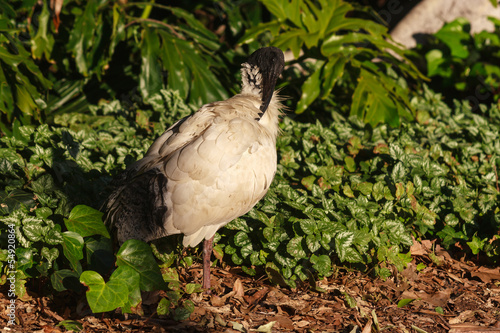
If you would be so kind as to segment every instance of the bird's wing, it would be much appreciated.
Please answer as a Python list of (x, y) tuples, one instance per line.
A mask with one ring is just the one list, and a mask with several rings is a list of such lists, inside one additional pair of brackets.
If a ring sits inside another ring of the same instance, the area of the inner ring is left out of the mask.
[(165, 161), (169, 159), (175, 151), (181, 149), (195, 140), (208, 128), (210, 127), (215, 117), (213, 110), (208, 104), (204, 106), (194, 114), (186, 117), (178, 121), (169, 128), (159, 137), (153, 143), (144, 157), (132, 166), (136, 173), (140, 174), (158, 166), (161, 161)]
[(143, 159), (136, 162), (129, 170), (121, 188), (111, 196), (108, 206), (111, 220), (110, 224), (116, 226), (121, 242), (131, 237), (149, 240), (172, 234), (183, 233), (185, 237), (185, 245), (195, 245), (206, 236), (212, 236), (218, 228), (249, 211), (267, 191), (272, 180), (276, 169), (276, 150), (274, 137), (264, 130), (252, 114), (257, 114), (259, 110), (253, 102), (237, 103), (218, 102), (204, 107), (195, 114), (176, 123), (154, 142)]
[(174, 153), (164, 166), (164, 173), (168, 179), (168, 198), (172, 205), (171, 219), (167, 222), (166, 229), (178, 230), (186, 235), (192, 234), (206, 226), (219, 224), (223, 225), (251, 209), (267, 190), (274, 174), (276, 167), (276, 156), (275, 143), (272, 138), (266, 139), (257, 121), (239, 117), (227, 119), (219, 117), (198, 138)]

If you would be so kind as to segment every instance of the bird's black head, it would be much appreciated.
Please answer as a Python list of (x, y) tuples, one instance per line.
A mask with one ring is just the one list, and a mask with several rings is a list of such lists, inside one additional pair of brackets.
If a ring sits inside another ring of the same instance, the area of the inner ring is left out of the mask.
[(249, 65), (258, 67), (262, 76), (262, 104), (260, 108), (262, 112), (265, 112), (271, 100), (278, 77), (282, 73), (284, 66), (284, 54), (279, 48), (273, 47), (265, 47), (258, 50), (251, 54), (247, 61)]

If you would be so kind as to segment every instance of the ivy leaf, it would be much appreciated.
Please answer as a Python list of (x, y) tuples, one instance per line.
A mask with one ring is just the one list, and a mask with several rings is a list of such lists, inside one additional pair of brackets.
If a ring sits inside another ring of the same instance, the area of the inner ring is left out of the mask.
[(82, 285), (80, 284), (79, 277), (80, 274), (71, 270), (67, 269), (61, 269), (63, 270), (58, 270), (54, 272), (51, 276), (51, 282), (52, 286), (56, 291), (73, 290), (78, 292), (82, 289)]
[(82, 236), (77, 233), (71, 231), (67, 231), (62, 234), (63, 238), (63, 252), (66, 258), (68, 259), (73, 270), (79, 273), (81, 273), (82, 268), (81, 267), (80, 260), (83, 259), (83, 251), (84, 241)]
[(111, 280), (106, 284), (104, 280), (97, 272), (91, 271), (85, 271), (80, 275), (80, 280), (88, 289), (86, 293), (86, 297), (92, 312), (96, 313), (107, 312), (123, 306), (127, 303), (129, 289), (126, 283), (119, 279)]
[(140, 283), (140, 276), (135, 270), (130, 267), (126, 266), (119, 266), (113, 273), (110, 278), (110, 282), (114, 281), (119, 282), (126, 286), (127, 286), (128, 292), (127, 291), (128, 298), (126, 302), (121, 306), (123, 312), (127, 313), (131, 313), (131, 308), (137, 306), (141, 302)]
[(84, 237), (95, 235), (101, 235), (105, 237), (110, 238), (110, 236), (102, 220), (103, 213), (90, 207), (83, 205), (78, 205), (73, 208), (68, 218), (64, 220), (66, 226), (69, 231), (72, 231), (77, 233)]
[(23, 206), (27, 208), (33, 208), (36, 203), (33, 194), (27, 192), (19, 189), (15, 189), (8, 193), (6, 192), (0, 192), (0, 210), (6, 212), (4, 213), (9, 214)]
[(140, 277), (140, 289), (144, 291), (150, 291), (164, 289), (165, 285), (158, 264), (157, 264), (149, 246), (145, 242), (131, 239), (123, 243), (116, 256), (117, 258), (116, 264), (118, 267), (122, 266), (126, 266), (130, 267), (138, 273)]

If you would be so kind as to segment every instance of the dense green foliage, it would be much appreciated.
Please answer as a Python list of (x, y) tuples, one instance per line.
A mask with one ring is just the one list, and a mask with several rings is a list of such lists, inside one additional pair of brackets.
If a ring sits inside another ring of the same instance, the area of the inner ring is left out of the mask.
[[(498, 105), (479, 105), (469, 98), (444, 104), (444, 97), (423, 85), (420, 91), (410, 92), (408, 82), (422, 78), (401, 49), (389, 44), (386, 28), (368, 19), (368, 12), (343, 1), (271, 0), (220, 3), (220, 8), (199, 5), (196, 18), (187, 7), (172, 7), (149, 3), (129, 3), (125, 5), (110, 1), (64, 2), (58, 33), (46, 2), (0, 1), (0, 105), (2, 133), (0, 140), (0, 283), (6, 283), (8, 232), (14, 230), (16, 238), (16, 295), (24, 295), (27, 280), (35, 281), (48, 290), (84, 292), (94, 313), (119, 308), (128, 313), (141, 301), (140, 291), (168, 287), (167, 297), (158, 304), (158, 314), (170, 314), (176, 319), (187, 318), (194, 308), (188, 296), (201, 290), (196, 283), (180, 284), (177, 267), (190, 266), (199, 255), (196, 248), (182, 257), (179, 242), (149, 244), (130, 240), (117, 249), (102, 222), (101, 204), (109, 193), (108, 183), (129, 164), (142, 157), (153, 140), (178, 119), (195, 111), (201, 103), (222, 99), (238, 90), (238, 67), (248, 53), (267, 42), (292, 51), (297, 57), (284, 72), (282, 82), (283, 94), (290, 96), (287, 104), (293, 111), (280, 123), (283, 132), (278, 141), (279, 164), (276, 178), (267, 196), (247, 215), (235, 220), (217, 233), (215, 251), (217, 262), (240, 265), (249, 276), (267, 274), (272, 282), (292, 287), (332, 274), (339, 264), (370, 271), (381, 277), (390, 276), (390, 265), (402, 270), (412, 258), (408, 251), (414, 239), (436, 239), (447, 248), (459, 248), (497, 264), (500, 254), (500, 194), (497, 171), (500, 166), (500, 113)], [(471, 92), (477, 79), (484, 78), (489, 88), (498, 88), (498, 66), (487, 62), (497, 58), (498, 38), (493, 34), (467, 35), (464, 21), (457, 21), (443, 27), (431, 49), (419, 49), (426, 61), (428, 75), (454, 85), (454, 89)], [(226, 30), (214, 32), (212, 15), (218, 15)], [(470, 68), (478, 53), (484, 60)], [(401, 57), (402, 61), (384, 51), (388, 48)]]
[(416, 51), (425, 58), (424, 71), (432, 80), (430, 84), (432, 88), (442, 92), (450, 104), (454, 98), (466, 98), (475, 109), (482, 103), (490, 103), (498, 100), (500, 96), (500, 21), (494, 18), (489, 18), (495, 24), (495, 31), (491, 32), (484, 31), (471, 35), (469, 22), (462, 17), (452, 22), (445, 24), (438, 32), (431, 36), (426, 44), (416, 46)]
[(398, 129), (380, 126), (372, 130), (354, 117), (347, 120), (337, 115), (333, 124), (301, 124), (286, 119), (283, 125), (284, 133), (277, 144), (281, 158), (274, 186), (261, 204), (244, 219), (238, 219), (219, 233), (228, 237), (222, 244), (234, 263), (247, 265), (247, 272), (252, 273), (255, 266), (264, 265), (281, 273), (287, 283), (294, 286), (294, 280), (304, 280), (313, 275), (329, 275), (332, 271), (330, 258), (336, 258), (337, 263), (365, 264), (376, 269), (382, 277), (390, 274), (386, 264), (393, 264), (401, 270), (409, 258), (403, 253), (412, 243), (412, 238), (439, 238), (445, 247), (468, 240), (473, 253), (484, 252), (497, 262), (500, 254), (500, 241), (495, 235), (500, 225), (500, 207), (497, 168), (500, 162), (500, 112), (498, 107), (482, 108), (481, 115), (472, 113), (468, 105), (457, 103), (452, 110), (439, 100), (441, 96), (426, 91), (425, 97), (413, 101), (414, 108), (418, 109), (417, 122), (404, 124)]
[[(278, 143), (280, 162), (276, 179), (268, 195), (248, 216), (236, 220), (220, 231), (215, 252), (220, 259), (243, 267), (251, 275), (264, 270), (274, 282), (295, 286), (297, 282), (331, 274), (336, 264), (351, 264), (362, 269), (373, 266), (381, 277), (389, 275), (388, 264), (402, 269), (411, 258), (406, 252), (413, 238), (439, 238), (444, 246), (467, 242), (473, 253), (483, 252), (495, 261), (500, 253), (500, 241), (494, 236), (500, 225), (500, 213), (497, 168), (500, 163), (500, 110), (496, 107), (481, 109), (482, 115), (472, 113), (468, 104), (457, 104), (452, 110), (440, 101), (440, 97), (427, 90), (425, 97), (411, 102), (418, 111), (416, 122), (403, 124), (398, 130), (384, 125), (373, 129), (354, 117), (347, 119), (336, 113), (332, 116), (337, 120), (331, 124), (301, 123), (285, 118), (282, 127), (284, 132)], [(116, 259), (118, 267), (127, 266), (137, 269), (136, 286), (143, 282), (142, 275), (155, 276), (140, 266), (151, 253), (141, 242), (125, 243), (115, 258), (99, 212), (77, 205), (70, 214), (70, 205), (77, 203), (87, 203), (99, 208), (99, 194), (110, 180), (109, 174), (115, 174), (144, 153), (145, 149), (167, 124), (190, 111), (177, 93), (163, 92), (153, 97), (148, 108), (125, 112), (118, 101), (92, 108), (92, 114), (87, 117), (68, 114), (56, 118), (57, 126), (24, 127), (15, 128), (13, 137), (2, 137), (0, 152), (3, 193), (2, 202), (3, 222), (14, 224), (18, 241), (18, 272), (20, 285), (28, 278), (50, 277), (54, 290), (78, 289), (77, 278), (90, 287), (89, 301), (96, 313), (118, 307), (126, 309), (138, 302), (139, 298), (110, 300), (105, 296), (117, 281), (131, 274), (114, 271), (106, 285), (101, 275), (108, 276)], [(164, 261), (164, 269), (176, 262), (179, 251), (163, 253), (161, 249), (156, 255)], [(176, 292), (168, 302), (179, 301), (181, 292), (175, 279), (169, 279)], [(129, 265), (120, 264), (124, 259), (120, 253), (145, 253), (131, 257)], [(165, 276), (175, 276), (175, 267), (164, 271)], [(98, 262), (91, 254), (100, 250)], [(163, 109), (164, 104), (172, 113), (167, 115)], [(200, 287), (193, 284), (186, 292)], [(187, 265), (193, 259), (183, 259)]]
[[(408, 120), (412, 118), (413, 110), (409, 102), (410, 93), (405, 77), (417, 78), (421, 74), (405, 57), (405, 50), (390, 42), (386, 27), (371, 20), (353, 17), (354, 6), (342, 0), (313, 2), (305, 0), (267, 0), (262, 1), (275, 18), (271, 22), (262, 23), (251, 29), (242, 37), (241, 42), (252, 41), (266, 32), (270, 32), (272, 44), (286, 50), (291, 50), (298, 63), (307, 68), (308, 74), (300, 83), (300, 99), (295, 109), (297, 113), (303, 113), (317, 98), (328, 99), (330, 103), (350, 103), (350, 115), (355, 115), (373, 125), (383, 122), (398, 126), (401, 115)], [(346, 100), (339, 101), (333, 97), (344, 94), (351, 94)], [(359, 14), (363, 14), (366, 10), (358, 8)], [(342, 82), (343, 89), (338, 89), (338, 84)], [(399, 61), (397, 57), (407, 61)], [(372, 61), (378, 57), (379, 61)]]
[[(271, 43), (285, 50), (290, 49), (296, 58), (297, 67), (290, 71), (294, 79), (292, 93), (297, 95), (292, 106), (301, 114), (318, 98), (327, 99), (330, 105), (351, 105), (345, 112), (355, 114), (373, 125), (384, 122), (397, 126), (401, 115), (411, 120), (413, 111), (408, 101), (411, 93), (404, 78), (417, 78), (420, 74), (405, 57), (405, 51), (387, 41), (387, 28), (371, 20), (347, 16), (356, 8), (344, 1), (312, 3), (306, 0), (284, 1), (266, 0), (261, 3), (244, 1), (237, 5), (224, 1), (217, 5), (186, 3), (178, 7), (150, 3), (130, 2), (124, 4), (107, 0), (65, 1), (59, 16), (61, 23), (56, 27), (51, 19), (54, 15), (47, 0), (40, 5), (32, 1), (14, 1), (10, 4), (0, 0), (0, 48), (3, 64), (0, 78), (5, 84), (0, 92), (4, 104), (0, 105), (2, 130), (10, 134), (12, 122), (19, 121), (23, 124), (42, 122), (52, 123), (55, 115), (78, 111), (87, 112), (90, 105), (104, 99), (140, 97), (146, 100), (164, 88), (178, 90), (183, 99), (197, 106), (216, 100), (224, 99), (237, 91), (239, 85), (235, 74), (248, 53), (267, 43), (266, 30), (271, 32)], [(218, 34), (206, 28), (201, 22), (213, 17), (211, 24), (221, 23), (225, 29)], [(256, 25), (265, 21), (264, 7), (276, 18), (268, 22)], [(403, 58), (403, 62), (386, 52), (386, 48)], [(358, 14), (368, 16), (367, 9), (357, 8)], [(198, 10), (198, 18), (191, 13), (193, 4)], [(374, 62), (373, 57), (384, 61)]]

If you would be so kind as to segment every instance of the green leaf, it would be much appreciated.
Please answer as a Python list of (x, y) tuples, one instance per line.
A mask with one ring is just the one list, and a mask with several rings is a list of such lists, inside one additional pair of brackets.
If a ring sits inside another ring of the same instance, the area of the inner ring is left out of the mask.
[(348, 231), (342, 231), (337, 234), (335, 238), (335, 244), (336, 252), (342, 262), (346, 259), (347, 249), (351, 246), (354, 239), (354, 235), (352, 232)]
[(321, 242), (321, 236), (319, 235), (313, 235), (311, 234), (306, 236), (306, 244), (309, 251), (313, 253), (320, 249), (321, 245), (320, 240)]
[(45, 3), (39, 16), (38, 17), (38, 30), (36, 34), (31, 41), (32, 45), (31, 51), (32, 49), (33, 58), (40, 59), (44, 56), (46, 60), (51, 60), (51, 53), (53, 48), (54, 42), (54, 38), (52, 34), (48, 32), (50, 15), (47, 2)]
[(97, 272), (91, 271), (85, 271), (80, 275), (80, 280), (88, 289), (86, 293), (86, 298), (93, 313), (107, 312), (123, 306), (127, 303), (129, 290), (127, 285), (120, 280), (111, 280), (106, 284), (104, 280)]
[(331, 273), (332, 266), (331, 261), (329, 256), (325, 255), (317, 256), (313, 254), (310, 259), (313, 264), (313, 267), (320, 275), (327, 276)]
[(287, 247), (287, 252), (296, 258), (306, 258), (306, 253), (302, 247), (302, 243), (303, 237), (296, 236), (289, 241)]
[(465, 18), (458, 18), (450, 23), (447, 23), (434, 35), (449, 47), (451, 51), (452, 56), (457, 57), (461, 59), (465, 59), (469, 56), (469, 52), (465, 41), (472, 39), (468, 31), (465, 31), (465, 26), (470, 24), (468, 22)]
[(90, 239), (86, 240), (85, 245), (85, 252), (87, 263), (89, 264), (88, 269), (93, 270), (101, 274), (105, 274), (112, 270), (114, 266), (115, 258), (113, 253), (113, 249), (111, 240), (107, 238), (100, 238), (96, 239)]
[(158, 316), (159, 315), (168, 315), (170, 311), (171, 301), (165, 298), (162, 298), (158, 304), (157, 309)]
[(59, 254), (59, 250), (56, 248), (48, 249), (47, 247), (43, 247), (40, 253), (43, 258), (47, 259), (48, 263), (51, 265), (54, 260), (58, 258)]
[(64, 220), (66, 226), (69, 231), (72, 231), (77, 233), (84, 237), (95, 235), (101, 235), (105, 237), (110, 238), (110, 236), (102, 220), (103, 213), (90, 207), (83, 205), (76, 205), (72, 210), (68, 218)]
[(63, 232), (63, 253), (70, 263), (70, 265), (75, 272), (81, 273), (82, 268), (81, 267), (80, 260), (83, 259), (83, 250), (84, 242), (83, 237), (76, 233), (71, 231)]
[(473, 234), (472, 240), (469, 242), (467, 242), (471, 250), (474, 255), (478, 254), (483, 248), (483, 247), (488, 240), (488, 238), (486, 238), (482, 239)]
[(343, 76), (346, 65), (348, 58), (340, 56), (339, 54), (336, 58), (334, 54), (333, 57), (328, 60), (323, 69), (323, 77), (321, 91), (322, 93), (321, 98), (326, 99), (330, 94), (335, 85)]
[(373, 187), (374, 187), (372, 183), (368, 182), (361, 182), (363, 183), (359, 183), (356, 187), (356, 190), (360, 191), (363, 195), (370, 195), (372, 192)]
[(401, 299), (398, 303), (397, 306), (398, 308), (402, 308), (406, 306), (416, 300), (414, 299), (409, 298), (405, 299)]
[[(193, 46), (192, 43), (179, 39), (173, 37), (163, 31), (159, 31), (163, 44), (163, 52), (160, 53), (160, 58), (164, 67), (169, 71), (168, 84), (169, 88), (179, 90), (183, 98), (189, 98), (190, 103), (198, 105), (227, 99), (227, 92), (217, 78), (210, 69), (206, 59), (201, 56)], [(156, 60), (151, 57), (150, 61)]]
[(79, 322), (74, 320), (64, 320), (60, 322), (55, 326), (60, 326), (64, 327), (65, 330), (70, 331), (79, 332), (83, 330), (83, 326), (82, 323)]
[(18, 209), (22, 206), (24, 206), (27, 208), (33, 208), (36, 203), (33, 194), (24, 191), (19, 189), (15, 189), (8, 193), (6, 192), (0, 192), (0, 203), (1, 209), (5, 211), (8, 214)]
[(342, 292), (345, 298), (345, 300), (347, 304), (350, 308), (355, 308), (357, 305), (356, 300), (346, 292)]
[(355, 92), (353, 94), (350, 114), (351, 116), (355, 115), (362, 119), (366, 122), (374, 126), (382, 122), (386, 122), (392, 126), (396, 127), (399, 123), (399, 117), (398, 108), (393, 101), (387, 92), (384, 87), (384, 83), (389, 84), (389, 82), (380, 82), (384, 77), (378, 77), (370, 73), (369, 71), (362, 69)]
[(187, 294), (199, 293), (203, 291), (202, 287), (200, 284), (190, 283), (186, 285), (185, 290)]
[(235, 235), (234, 240), (234, 244), (239, 247), (243, 247), (249, 244), (251, 244), (251, 242), (248, 236), (248, 233), (244, 231), (240, 231)]
[(147, 100), (156, 93), (157, 93), (164, 88), (161, 75), (161, 68), (159, 60), (160, 58), (160, 42), (159, 37), (155, 29), (146, 27), (143, 31), (141, 47), (141, 57), (142, 61), (141, 68), (141, 72), (139, 78), (139, 85), (141, 93), (144, 99)]
[(304, 219), (299, 221), (300, 225), (300, 226), (303, 232), (309, 235), (315, 234), (317, 231), (317, 225), (315, 221), (311, 219)]
[(312, 66), (311, 70), (312, 74), (308, 77), (304, 83), (301, 88), (302, 94), (301, 98), (297, 104), (295, 113), (299, 114), (303, 113), (312, 102), (318, 97), (320, 93), (321, 81), (320, 76), (321, 78), (322, 67), (325, 62), (323, 61), (318, 61)]
[(110, 282), (115, 281), (127, 286), (128, 292), (127, 291), (128, 298), (127, 302), (121, 305), (123, 312), (130, 313), (132, 307), (136, 307), (141, 301), (140, 284), (140, 276), (135, 270), (130, 267), (126, 266), (119, 266), (113, 273), (110, 278)]
[(432, 77), (438, 75), (445, 77), (450, 77), (453, 73), (451, 69), (446, 66), (442, 66), (445, 62), (442, 51), (437, 49), (433, 49), (426, 54), (425, 58), (427, 62), (427, 76)]
[(22, 228), (23, 232), (27, 239), (33, 242), (35, 242), (40, 241), (43, 237), (43, 236), (47, 229), (43, 227), (44, 222), (40, 219), (35, 218), (31, 218), (27, 217), (23, 221), (24, 226)]
[(99, 26), (100, 20), (97, 19), (98, 5), (99, 7), (98, 1), (94, 0), (88, 0), (84, 10), (80, 15), (77, 15), (74, 24), (73, 29), (71, 32), (67, 47), (73, 54), (79, 72), (84, 76), (89, 76), (91, 69), (94, 53), (97, 50), (93, 48), (95, 42), (94, 38), (98, 33), (97, 29)]
[(126, 240), (120, 248), (116, 256), (117, 258), (116, 264), (118, 267), (123, 266), (128, 266), (135, 270), (140, 276), (140, 289), (144, 291), (150, 291), (164, 289), (165, 285), (158, 265), (155, 260), (150, 248), (147, 243), (137, 240)]
[(174, 310), (173, 319), (177, 321), (181, 321), (189, 319), (190, 315), (193, 313), (194, 309), (191, 305), (192, 305), (192, 301), (188, 300), (184, 303), (184, 307), (179, 307)]
[(79, 280), (79, 273), (72, 271), (68, 269), (62, 269), (54, 272), (51, 276), (51, 283), (53, 288), (57, 291), (72, 290), (77, 291), (81, 291), (82, 287)]
[(352, 172), (356, 171), (356, 164), (354, 160), (355, 159), (350, 156), (346, 156), (344, 159), (345, 165), (346, 170), (350, 172)]

